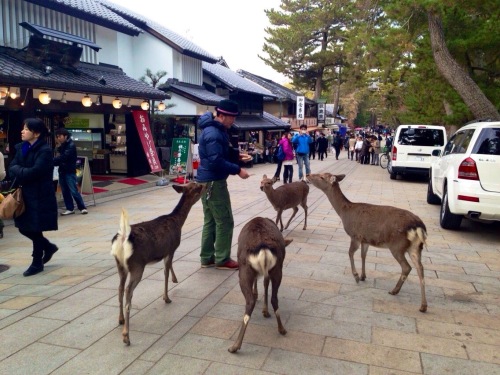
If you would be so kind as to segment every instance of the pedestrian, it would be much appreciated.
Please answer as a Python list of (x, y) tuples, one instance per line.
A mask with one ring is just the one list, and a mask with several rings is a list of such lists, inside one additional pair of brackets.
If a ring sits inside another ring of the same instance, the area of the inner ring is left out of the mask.
[[(0, 152), (0, 181), (2, 181), (4, 180), (6, 176), (6, 172), (5, 167), (4, 157), (3, 153)], [(4, 228), (4, 223), (2, 219), (0, 217), (0, 239), (3, 238), (4, 234), (3, 232)]]
[(275, 173), (273, 177), (273, 182), (280, 181), (280, 175), (283, 163), (284, 160), (279, 160), (279, 158), (277, 156), (278, 151), (281, 144), (281, 142), (283, 139), (287, 139), (287, 134), (289, 134), (288, 132), (284, 132), (282, 135), (282, 136), (275, 149), (275, 158), (277, 165), (277, 167)]
[(22, 187), (25, 212), (13, 221), (21, 234), (31, 240), (33, 244), (32, 257), (32, 263), (22, 275), (27, 276), (34, 275), (44, 270), (44, 264), (50, 261), (54, 253), (58, 250), (57, 246), (44, 237), (43, 231), (58, 230), (57, 215), (57, 204), (53, 181), (53, 151), (45, 140), (47, 129), (43, 121), (37, 118), (29, 118), (24, 120), (21, 135), (22, 142), (15, 146), (15, 155), (9, 166), (9, 175), (11, 179), (15, 180), (15, 184)]
[[(307, 132), (307, 125), (303, 124), (300, 127), (300, 133), (295, 134), (295, 135), (292, 139), (292, 143), (294, 146), (296, 153), (297, 162), (298, 164), (299, 180), (304, 180), (308, 183), (308, 179), (310, 172), (311, 174), (309, 159), (309, 154), (310, 146), (313, 142), (312, 138)], [(304, 166), (305, 166), (306, 174), (305, 180), (303, 173)]]
[(324, 157), (326, 157), (326, 154), (328, 146), (328, 141), (326, 138), (324, 133), (320, 133), (320, 136), (318, 140), (317, 141), (318, 155), (318, 159), (322, 161), (324, 160)]
[(379, 163), (380, 146), (380, 142), (377, 136), (375, 135), (373, 136), (372, 137), (371, 146), (373, 150), (372, 159), (371, 165), (378, 165)]
[(55, 132), (56, 141), (59, 146), (57, 150), (59, 155), (54, 158), (54, 165), (58, 167), (59, 182), (66, 210), (60, 214), (64, 216), (76, 213), (75, 212), (73, 198), (81, 214), (87, 214), (88, 212), (82, 197), (78, 190), (76, 173), (77, 151), (74, 143), (68, 130), (64, 128), (58, 128)]
[(317, 148), (317, 144), (316, 140), (315, 135), (311, 136), (310, 136), (312, 141), (313, 142), (309, 143), (309, 155), (308, 157), (310, 161), (311, 157), (313, 158), (311, 159), (315, 160), (316, 152)]
[(338, 160), (343, 142), (342, 141), (342, 137), (341, 139), (340, 133), (337, 133), (334, 138), (333, 143), (335, 151), (335, 156), (337, 161)]
[(285, 158), (283, 161), (284, 168), (283, 179), (284, 184), (292, 182), (293, 174), (293, 170), (294, 152), (291, 140), (292, 136), (290, 132), (285, 132), (283, 137), (280, 142), (280, 146), (282, 147), (285, 154)]
[(355, 144), (355, 150), (356, 160), (359, 164), (361, 158), (360, 155), (362, 148), (363, 144), (363, 140), (361, 135), (358, 135), (357, 140)]
[(198, 125), (202, 131), (199, 142), (200, 165), (198, 169), (197, 181), (206, 185), (202, 198), (204, 221), (202, 233), (200, 258), (202, 267), (215, 267), (219, 269), (238, 269), (238, 263), (230, 258), (234, 224), (229, 193), (227, 185), (227, 179), (229, 175), (237, 175), (243, 179), (249, 178), (249, 173), (237, 164), (237, 159), (233, 155), (239, 152), (231, 147), (228, 132), (239, 112), (238, 105), (235, 101), (223, 99), (216, 108), (216, 119), (207, 118), (201, 117)]
[(360, 163), (363, 164), (369, 164), (370, 162), (370, 154), (369, 150), (371, 146), (370, 143), (370, 141), (367, 136), (366, 138), (363, 139), (362, 147), (360, 153)]
[[(353, 162), (354, 158), (355, 146), (357, 140), (355, 136), (351, 136), (349, 139), (348, 148), (348, 159), (350, 155), (350, 158)], [(357, 158), (356, 159), (357, 161)]]

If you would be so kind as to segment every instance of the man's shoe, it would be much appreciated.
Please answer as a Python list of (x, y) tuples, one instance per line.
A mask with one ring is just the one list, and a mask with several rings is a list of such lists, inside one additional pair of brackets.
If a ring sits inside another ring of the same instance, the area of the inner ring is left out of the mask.
[(55, 253), (58, 251), (58, 247), (54, 244), (50, 243), (47, 249), (45, 249), (43, 259), (42, 257), (43, 264), (45, 264), (50, 261), (54, 253)]
[(207, 268), (214, 267), (215, 265), (215, 261), (212, 259), (208, 261), (202, 261), (201, 264), (201, 268)]
[(60, 214), (63, 216), (74, 214), (76, 212), (73, 210), (67, 210), (63, 212)]
[(239, 268), (239, 263), (231, 259), (229, 259), (221, 264), (217, 265), (216, 266), (217, 269), (221, 269), (236, 270)]
[(84, 214), (88, 214), (88, 213), (87, 209), (84, 209), (80, 210), (81, 214), (86, 215)]
[(23, 274), (23, 276), (27, 277), (30, 276), (37, 274), (43, 271), (44, 269), (43, 265), (39, 266), (32, 264)]

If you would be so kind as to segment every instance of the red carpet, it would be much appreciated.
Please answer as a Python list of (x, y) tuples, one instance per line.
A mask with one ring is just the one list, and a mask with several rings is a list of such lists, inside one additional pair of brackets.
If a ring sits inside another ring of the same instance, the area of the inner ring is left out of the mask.
[(135, 178), (127, 178), (125, 179), (115, 181), (117, 182), (130, 185), (138, 185), (149, 182), (147, 181)]
[(117, 179), (119, 177), (113, 176), (107, 176), (95, 175), (91, 175), (92, 181), (108, 181)]
[(95, 193), (99, 193), (106, 192), (109, 190), (96, 187), (93, 187), (94, 194)]

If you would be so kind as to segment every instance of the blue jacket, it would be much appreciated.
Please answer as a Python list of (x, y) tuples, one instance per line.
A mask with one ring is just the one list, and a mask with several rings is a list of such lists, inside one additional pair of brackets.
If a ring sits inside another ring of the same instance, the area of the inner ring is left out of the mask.
[(239, 173), (241, 169), (238, 164), (232, 162), (231, 159), (232, 154), (240, 153), (231, 147), (228, 134), (224, 126), (220, 123), (202, 116), (198, 124), (202, 131), (199, 141), (199, 148), (200, 164), (197, 173), (197, 182), (207, 182), (219, 180), (225, 180), (230, 175), (235, 175)]
[(311, 137), (307, 134), (303, 134), (299, 133), (300, 134), (295, 134), (293, 138), (292, 139), (292, 144), (297, 147), (295, 147), (296, 152), (300, 154), (309, 154), (309, 146), (313, 141)]

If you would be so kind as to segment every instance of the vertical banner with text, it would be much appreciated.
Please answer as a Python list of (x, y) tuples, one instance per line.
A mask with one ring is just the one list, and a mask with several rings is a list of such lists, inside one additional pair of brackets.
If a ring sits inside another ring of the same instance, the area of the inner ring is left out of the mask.
[(304, 120), (305, 118), (305, 96), (298, 96), (296, 97), (297, 103), (296, 101), (297, 106), (296, 111), (296, 119), (299, 120)]
[(156, 150), (154, 142), (150, 128), (148, 115), (146, 111), (136, 110), (138, 111), (132, 111), (132, 113), (137, 130), (147, 159), (151, 170), (151, 172), (161, 172), (162, 170)]
[(189, 167), (188, 163), (190, 154), (190, 138), (174, 138), (172, 141), (172, 147), (170, 165), (170, 169), (169, 173), (172, 174), (183, 175), (188, 173)]

